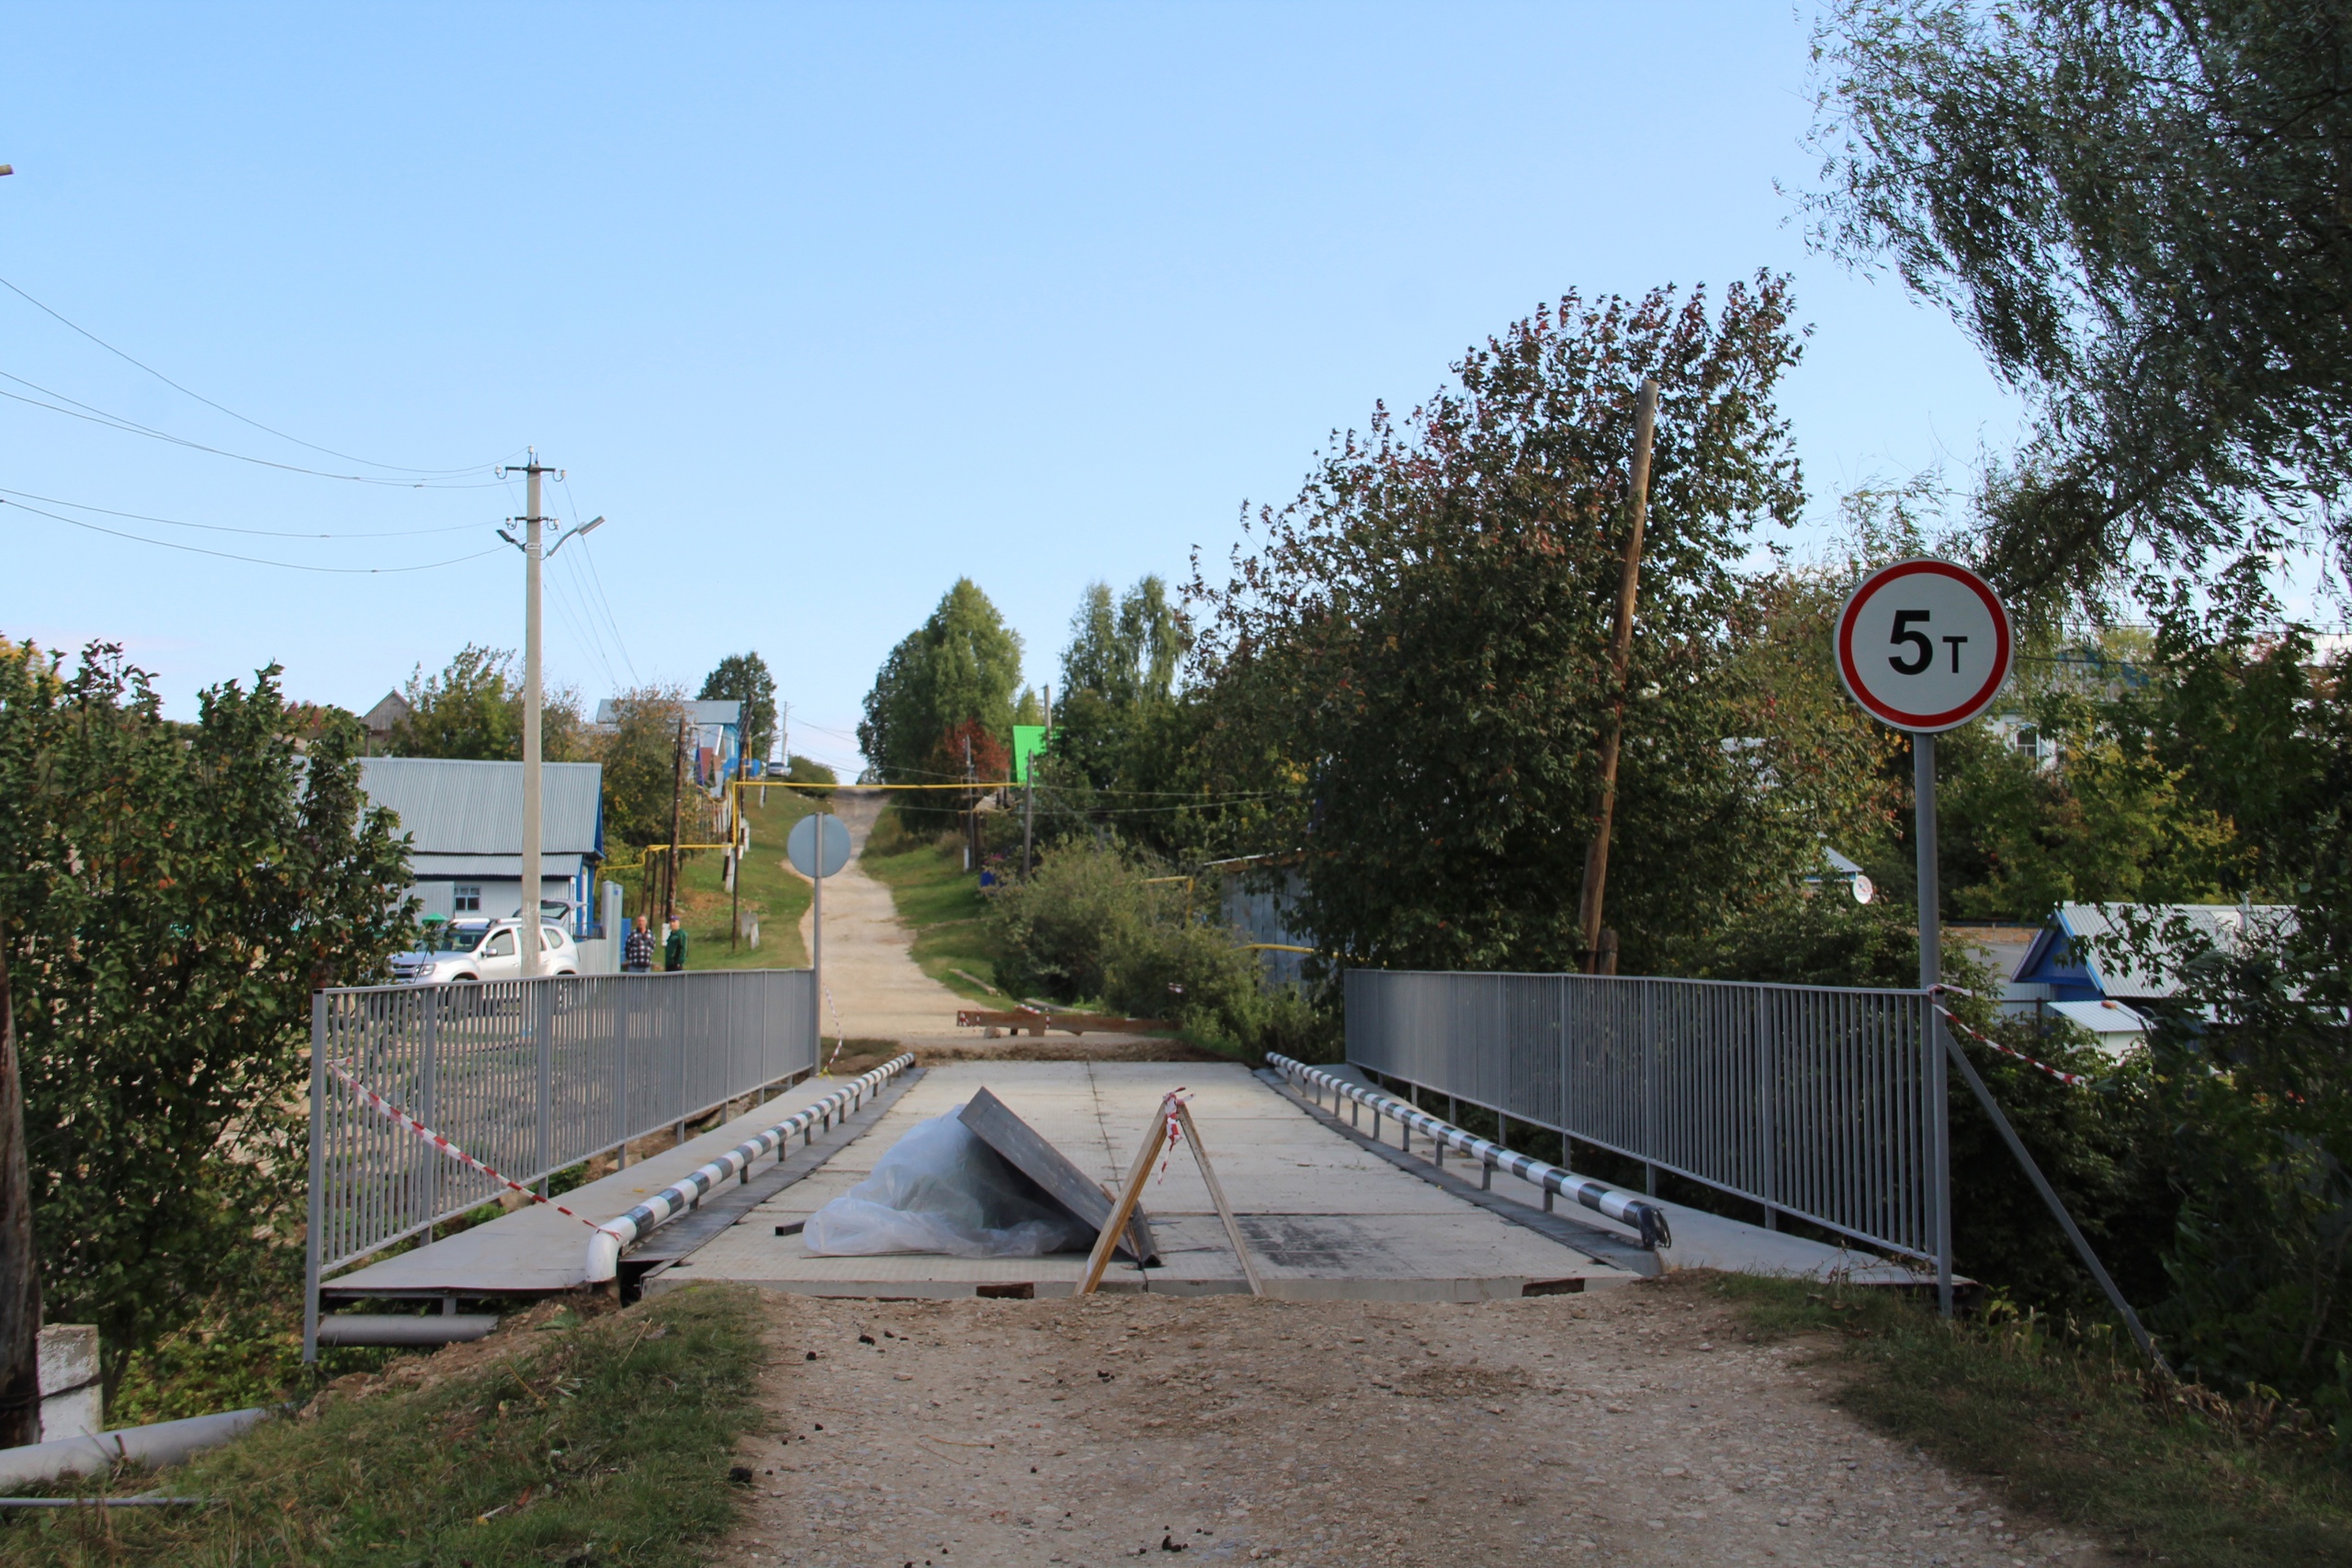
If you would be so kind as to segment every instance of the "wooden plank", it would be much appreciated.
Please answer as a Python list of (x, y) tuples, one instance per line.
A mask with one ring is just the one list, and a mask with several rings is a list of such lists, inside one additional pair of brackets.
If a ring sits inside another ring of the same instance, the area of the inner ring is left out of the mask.
[[(1110, 1220), (1114, 1204), (1106, 1192), (986, 1088), (978, 1089), (959, 1113), (959, 1119), (977, 1136), (1098, 1235)], [(1120, 1250), (1147, 1267), (1160, 1260), (1146, 1215), (1138, 1208), (1131, 1216), (1120, 1239)]]
[(1250, 1255), (1244, 1237), (1214, 1169), (1187, 1104), (1179, 1100), (1176, 1113), (1184, 1137), (1190, 1143), (1193, 1156), (1253, 1297), (1264, 1295), (1262, 1281)]
[(1095, 1292), (1110, 1260), (1114, 1235), (1136, 1210), (1142, 1190), (1151, 1176), (1151, 1163), (1164, 1145), (1168, 1120), (1167, 1100), (1163, 1100), (1161, 1111), (1153, 1117), (1125, 1182), (1109, 1224), (1101, 1229), (1076, 1295), (1084, 1296)]

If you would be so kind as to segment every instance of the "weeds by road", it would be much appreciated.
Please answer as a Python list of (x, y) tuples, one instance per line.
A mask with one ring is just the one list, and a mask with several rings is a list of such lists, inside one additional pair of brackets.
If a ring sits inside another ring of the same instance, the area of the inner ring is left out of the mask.
[(2131, 1347), (2052, 1334), (2049, 1323), (1998, 1309), (1980, 1322), (1946, 1325), (1929, 1310), (1887, 1292), (1726, 1275), (1709, 1289), (1739, 1307), (1758, 1336), (1775, 1340), (1804, 1335), (1826, 1347), (1826, 1363), (1849, 1380), (1841, 1402), (1886, 1431), (2005, 1491), (2016, 1507), (2055, 1519), (2129, 1551), (2188, 1568), (2251, 1568), (2267, 1564), (2352, 1562), (2352, 1480), (2324, 1437), (2302, 1429), (2294, 1414), (2261, 1398), (2230, 1402), (2200, 1389), (2170, 1386), (2144, 1374)]
[(120, 1477), (115, 1495), (149, 1489), (214, 1499), (210, 1506), (183, 1509), (88, 1507), (12, 1513), (0, 1529), (0, 1568), (263, 1568), (297, 1563), (330, 1568), (414, 1562), (508, 1568), (571, 1562), (605, 1568), (668, 1568), (700, 1562), (739, 1512), (729, 1454), (756, 1416), (752, 1398), (761, 1354), (755, 1302), (748, 1292), (698, 1288), (583, 1320), (574, 1308), (545, 1307), (495, 1339), (397, 1362), (381, 1374), (338, 1382), (303, 1416), (266, 1426), (237, 1444), (160, 1478)]

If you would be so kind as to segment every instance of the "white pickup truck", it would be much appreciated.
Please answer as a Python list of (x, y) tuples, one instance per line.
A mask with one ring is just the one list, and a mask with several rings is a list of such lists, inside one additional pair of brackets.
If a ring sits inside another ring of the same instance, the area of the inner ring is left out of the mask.
[[(492, 921), (449, 921), (427, 932), (429, 946), (393, 956), (390, 966), (395, 982), (420, 984), (515, 978), (522, 976), (519, 919)], [(571, 976), (579, 974), (580, 953), (571, 937), (558, 924), (543, 921), (540, 971), (542, 975)]]

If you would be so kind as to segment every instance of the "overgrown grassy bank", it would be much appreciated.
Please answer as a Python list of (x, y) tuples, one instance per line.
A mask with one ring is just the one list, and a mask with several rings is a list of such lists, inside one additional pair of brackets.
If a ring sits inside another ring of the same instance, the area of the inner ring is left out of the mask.
[(996, 985), (995, 953), (983, 923), (986, 906), (977, 872), (965, 872), (960, 849), (943, 842), (940, 836), (910, 832), (895, 807), (885, 809), (870, 835), (860, 861), (867, 874), (889, 887), (898, 915), (915, 932), (910, 953), (923, 972), (959, 995), (984, 1004), (1010, 1005), (1001, 994), (988, 987)]
[[(169, 1565), (181, 1568), (268, 1568), (271, 1564), (536, 1568), (557, 1564), (658, 1568), (700, 1562), (735, 1515), (729, 1473), (733, 1443), (755, 1418), (754, 1381), (761, 1352), (756, 1299), (748, 1292), (702, 1287), (660, 1296), (635, 1308), (582, 1319), (568, 1308), (510, 1339), (401, 1361), (358, 1388), (331, 1390), (315, 1414), (266, 1426), (234, 1446), (161, 1477), (160, 1490), (215, 1500), (206, 1508), (49, 1509), (0, 1514), (0, 1568)], [(127, 1477), (112, 1488), (119, 1495), (158, 1483)]]
[(1843, 1402), (1875, 1425), (2006, 1492), (2014, 1508), (2077, 1529), (2125, 1551), (2188, 1568), (2352, 1562), (2352, 1481), (2324, 1429), (2259, 1395), (2231, 1401), (2200, 1387), (2171, 1385), (2144, 1373), (2128, 1340), (2053, 1333), (2048, 1322), (1998, 1306), (1979, 1321), (1946, 1325), (1928, 1308), (1887, 1292), (1724, 1275), (1703, 1287), (1736, 1304), (1759, 1337), (1820, 1336), (1830, 1364), (1848, 1375)]
[[(798, 926), (810, 903), (810, 886), (786, 867), (785, 841), (793, 824), (816, 808), (803, 792), (780, 788), (745, 790), (745, 809), (752, 836), (752, 850), (744, 862), (741, 902), (745, 916), (759, 919), (762, 945), (729, 947), (732, 897), (723, 884), (723, 859), (720, 851), (698, 851), (683, 854), (677, 910), (688, 934), (688, 969), (801, 967), (809, 962)], [(614, 875), (624, 886), (632, 916), (643, 910), (644, 871), (640, 864)]]

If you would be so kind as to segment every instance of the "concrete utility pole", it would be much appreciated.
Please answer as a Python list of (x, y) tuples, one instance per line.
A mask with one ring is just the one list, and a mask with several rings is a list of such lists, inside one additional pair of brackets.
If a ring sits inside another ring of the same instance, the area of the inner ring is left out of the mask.
[(523, 729), (522, 918), (518, 933), (522, 977), (535, 977), (541, 972), (542, 928), (540, 918), (543, 785), (541, 720), (543, 697), (541, 586), (543, 561), (542, 477), (550, 469), (537, 463), (535, 447), (526, 453), (526, 511), (523, 541), (501, 532), (525, 554), (526, 575)]
[(1605, 890), (1622, 739), (1623, 711), (1646, 508), (1658, 388), (1656, 379), (1645, 379), (1637, 395), (1635, 437), (1631, 479), (1632, 517), (1623, 559), (1611, 647), (1613, 694), (1610, 716), (1603, 728), (1600, 756), (1600, 799), (1595, 831), (1589, 846), (1580, 904), (1580, 925), (1587, 975), (1615, 974), (1616, 961), (1614, 933), (1603, 930)]

